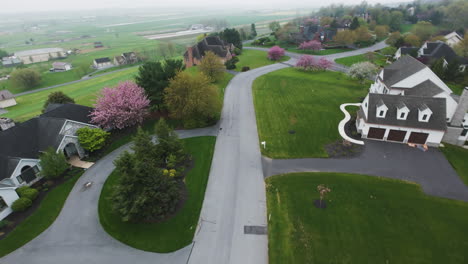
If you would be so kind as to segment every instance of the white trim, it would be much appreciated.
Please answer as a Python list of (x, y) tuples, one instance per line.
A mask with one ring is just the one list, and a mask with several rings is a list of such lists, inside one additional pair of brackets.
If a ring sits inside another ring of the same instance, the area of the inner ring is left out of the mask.
[(91, 124), (81, 122), (67, 119), (66, 120), (63, 125), (59, 133), (60, 134), (62, 134), (64, 130), (64, 129), (68, 122), (78, 124), (92, 127), (96, 128), (100, 128), (99, 127)]

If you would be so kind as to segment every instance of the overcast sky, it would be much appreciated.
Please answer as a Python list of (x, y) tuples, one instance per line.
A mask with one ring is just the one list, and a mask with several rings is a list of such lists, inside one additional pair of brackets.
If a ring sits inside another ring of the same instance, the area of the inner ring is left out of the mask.
[[(343, 3), (347, 5), (358, 4), (361, 0), (280, 0), (239, 0), (231, 1), (209, 0), (173, 0), (169, 1), (157, 0), (77, 0), (79, 1), (63, 0), (1, 0), (1, 4), (0, 13), (19, 13), (43, 11), (74, 10), (84, 10), (110, 8), (155, 7), (185, 7), (193, 5), (199, 7), (220, 7), (223, 3), (227, 6), (229, 5), (237, 7), (258, 8), (266, 9), (273, 8), (285, 9), (299, 7), (319, 7), (324, 5), (328, 5), (332, 3)], [(368, 0), (367, 3), (395, 3), (405, 1), (403, 0)]]

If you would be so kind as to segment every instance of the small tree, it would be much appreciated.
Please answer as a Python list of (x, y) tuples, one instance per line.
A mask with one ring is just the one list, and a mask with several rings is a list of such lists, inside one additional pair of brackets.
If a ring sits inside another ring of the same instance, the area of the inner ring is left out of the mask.
[(401, 37), (401, 36), (400, 32), (396, 31), (396, 32), (391, 33), (388, 38), (387, 37), (386, 43), (392, 46), (396, 47), (397, 42)]
[(5, 51), (0, 49), (0, 58), (7, 57), (9, 55), (8, 52)]
[(13, 85), (14, 86), (20, 88), (26, 89), (30, 89), (35, 87), (40, 84), (41, 78), (39, 72), (33, 69), (30, 69), (27, 68), (23, 69), (18, 69), (12, 72), (11, 75), (10, 79)]
[(185, 72), (180, 72), (170, 83), (168, 87), (165, 91), (165, 101), (171, 117), (183, 120), (185, 127), (190, 128), (202, 126), (214, 121), (219, 113), (221, 105), (217, 88), (211, 84), (209, 78), (202, 74), (195, 76), (193, 76)]
[(166, 162), (160, 165), (169, 168), (174, 168), (177, 164), (185, 159), (185, 153), (183, 145), (177, 134), (169, 127), (163, 118), (158, 121), (155, 127), (155, 132), (157, 136), (158, 140), (158, 144), (156, 152), (160, 160)]
[(419, 37), (413, 34), (409, 34), (405, 36), (404, 39), (405, 44), (410, 45), (408, 46), (419, 47), (421, 45), (421, 41)]
[(81, 147), (90, 152), (93, 152), (102, 148), (105, 144), (106, 140), (110, 134), (111, 133), (109, 133), (98, 128), (93, 128), (89, 127), (85, 127), (79, 128), (76, 133), (77, 133), (79, 143), (80, 143)]
[(213, 82), (217, 81), (223, 78), (225, 70), (226, 69), (220, 57), (217, 56), (214, 52), (210, 51), (206, 52), (204, 57), (203, 57), (199, 66), (200, 71), (205, 75)]
[(357, 79), (362, 83), (363, 83), (365, 79), (372, 78), (375, 73), (376, 75), (377, 69), (377, 68), (373, 63), (369, 62), (361, 62), (353, 64), (350, 68), (348, 74), (353, 78)]
[(315, 65), (315, 61), (313, 56), (307, 55), (302, 55), (297, 62), (296, 65), (297, 68), (300, 68), (304, 70), (311, 70), (313, 69)]
[(319, 41), (313, 40), (309, 41), (306, 41), (300, 44), (299, 49), (304, 50), (312, 50), (317, 51), (322, 49), (322, 45)]
[(415, 25), (414, 25), (411, 31), (413, 34), (417, 36), (420, 40), (420, 41), (424, 41), (428, 40), (435, 31), (435, 27), (429, 22), (425, 21), (420, 21)]
[(354, 31), (348, 30), (344, 30), (339, 32), (334, 36), (334, 41), (342, 45), (350, 45), (356, 42), (356, 34)]
[(454, 51), (456, 52), (458, 56), (464, 57), (468, 57), (468, 34), (465, 34), (464, 38), (454, 46)]
[(285, 50), (281, 48), (278, 46), (273, 46), (273, 47), (269, 49), (268, 54), (268, 58), (271, 60), (278, 60), (285, 55)]
[(367, 42), (371, 41), (372, 37), (368, 29), (369, 28), (365, 26), (361, 26), (355, 30), (356, 37), (356, 41), (361, 42)]
[(318, 207), (321, 208), (325, 208), (325, 206), (323, 204), (323, 200), (328, 193), (331, 192), (331, 189), (322, 184), (321, 184), (317, 186), (317, 190), (318, 190), (320, 196), (319, 205)]
[(41, 173), (46, 179), (53, 179), (58, 177), (62, 175), (69, 167), (69, 165), (63, 153), (61, 152), (57, 152), (51, 147), (44, 152), (40, 155), (40, 159)]
[(49, 104), (58, 104), (75, 103), (74, 99), (68, 96), (61, 91), (55, 91), (57, 92), (53, 92), (48, 95), (48, 98), (45, 103), (42, 111), (44, 112), (46, 108), (47, 108)]
[(143, 89), (134, 83), (129, 81), (126, 81), (118, 84), (116, 88), (110, 88), (106, 87), (101, 90), (101, 93), (97, 100), (95, 108), (91, 114), (92, 122), (106, 129), (118, 128), (119, 129), (143, 123), (144, 118), (148, 113), (148, 107), (150, 103), (145, 94)]
[(389, 26), (383, 25), (379, 25), (375, 27), (375, 33), (378, 39), (381, 39), (387, 37), (389, 32), (388, 27)]
[(317, 64), (317, 68), (321, 70), (326, 70), (330, 69), (333, 64), (332, 62), (324, 57), (320, 58)]
[(270, 22), (268, 26), (269, 28), (273, 33), (277, 31), (281, 28), (280, 23), (276, 21), (271, 21), (273, 22)]
[(254, 23), (251, 24), (251, 31), (250, 29), (251, 33), (250, 31), (251, 38), (255, 38), (257, 36), (256, 27)]
[(350, 29), (353, 30), (357, 29), (360, 25), (359, 22), (358, 17), (354, 17), (350, 26)]
[(444, 64), (444, 58), (440, 58), (435, 61), (434, 62), (431, 67), (431, 69), (439, 78), (444, 80), (446, 76), (446, 70)]

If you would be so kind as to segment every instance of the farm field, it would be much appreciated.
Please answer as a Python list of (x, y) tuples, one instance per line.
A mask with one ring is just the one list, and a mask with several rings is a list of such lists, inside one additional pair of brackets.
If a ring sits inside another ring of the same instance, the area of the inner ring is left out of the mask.
[(262, 76), (255, 80), (253, 86), (253, 92), (257, 121), (260, 142), (266, 141), (267, 149), (261, 148), (262, 154), (272, 158), (291, 158), (324, 157), (328, 156), (324, 148), (326, 144), (332, 143), (340, 138), (338, 131), (338, 123), (345, 117), (338, 107), (342, 104), (346, 103), (361, 102), (361, 97), (365, 97), (367, 84), (361, 84), (341, 73), (328, 71), (320, 72), (306, 72), (291, 68), (276, 71)]
[[(466, 235), (468, 231), (468, 203), (429, 196), (423, 193), (418, 185), (412, 183), (364, 175), (329, 173), (297, 173), (276, 176), (266, 179), (268, 215), (272, 215), (268, 223), (269, 253), (270, 264), (295, 263), (464, 263), (468, 257)], [(316, 187), (321, 184), (325, 185), (332, 190), (325, 198), (327, 209), (319, 209), (314, 206), (313, 201), (320, 198)]]

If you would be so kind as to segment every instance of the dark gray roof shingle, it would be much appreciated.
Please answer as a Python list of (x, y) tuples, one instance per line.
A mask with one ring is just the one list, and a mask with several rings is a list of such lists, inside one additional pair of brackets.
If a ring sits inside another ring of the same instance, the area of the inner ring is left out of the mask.
[(387, 66), (383, 70), (383, 83), (389, 88), (400, 81), (403, 80), (421, 70), (428, 67), (422, 63), (411, 56), (406, 55), (403, 56), (395, 62)]
[(430, 80), (426, 80), (410, 89), (405, 90), (405, 95), (414, 96), (428, 97), (432, 97), (445, 91)]

